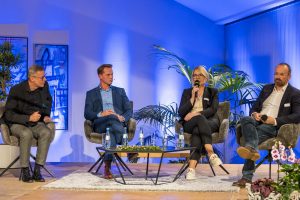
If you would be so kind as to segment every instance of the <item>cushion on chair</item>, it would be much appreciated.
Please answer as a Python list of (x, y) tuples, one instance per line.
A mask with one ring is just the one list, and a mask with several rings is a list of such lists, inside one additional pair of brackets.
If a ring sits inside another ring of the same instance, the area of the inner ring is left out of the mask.
[[(5, 124), (1, 124), (0, 126), (1, 136), (2, 134), (2, 139), (4, 143), (5, 144), (9, 144), (9, 145), (13, 143), (10, 136), (10, 132), (9, 127)], [(13, 146), (18, 146), (18, 144), (17, 144)]]
[(219, 128), (219, 132), (214, 132), (212, 135), (212, 143), (214, 144), (219, 143), (223, 143), (227, 137), (228, 136), (229, 124), (229, 119), (223, 119), (222, 123), (221, 123)]
[(95, 132), (91, 132), (90, 136), (88, 140), (93, 143), (100, 144), (102, 144), (103, 139), (103, 135), (104, 137), (105, 133), (100, 134)]
[(223, 122), (224, 119), (229, 119), (230, 113), (230, 102), (228, 101), (223, 101), (225, 102), (220, 102), (218, 107), (217, 114), (220, 122)]
[(84, 123), (84, 129), (85, 135), (88, 141), (94, 143), (98, 144), (102, 144), (102, 142), (103, 134), (101, 134), (94, 132), (92, 126), (92, 122), (89, 120), (85, 120)]
[(133, 137), (134, 138), (136, 127), (136, 120), (132, 118), (130, 118), (128, 122), (128, 142), (132, 141)]
[(282, 126), (281, 126), (278, 132), (277, 138), (287, 147), (290, 146), (295, 147), (297, 143), (298, 139), (299, 131), (299, 124), (286, 124)]
[(212, 134), (212, 143), (214, 144), (219, 143), (223, 143), (227, 137), (228, 135), (229, 125), (230, 107), (230, 102), (228, 101), (224, 101), (226, 102), (220, 102), (218, 108), (217, 113), (220, 123), (219, 131)]

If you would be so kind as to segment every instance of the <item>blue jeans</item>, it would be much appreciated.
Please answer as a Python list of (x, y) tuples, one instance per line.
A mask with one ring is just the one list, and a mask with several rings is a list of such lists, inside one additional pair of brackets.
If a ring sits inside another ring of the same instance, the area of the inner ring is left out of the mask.
[[(122, 142), (122, 138), (124, 130), (123, 123), (119, 121), (117, 117), (113, 115), (109, 115), (111, 116), (102, 117), (98, 118), (99, 119), (94, 120), (93, 124), (94, 128), (94, 131), (101, 134), (105, 134), (107, 126), (108, 127), (110, 127), (110, 133), (111, 147), (116, 147), (117, 144), (121, 144)], [(113, 158), (114, 157), (110, 154), (106, 154), (104, 158), (104, 162), (105, 161), (109, 160), (110, 162)]]
[[(262, 124), (262, 123), (257, 121), (251, 117), (247, 116), (249, 117), (245, 117), (240, 120), (241, 125), (242, 135), (245, 141), (245, 146), (251, 147), (256, 150), (258, 151), (258, 145), (260, 144), (268, 139), (276, 137), (277, 133), (276, 126), (266, 124)], [(244, 178), (248, 180), (252, 180), (254, 171), (255, 171), (255, 162), (251, 160), (245, 160), (245, 162), (242, 170), (243, 178)]]

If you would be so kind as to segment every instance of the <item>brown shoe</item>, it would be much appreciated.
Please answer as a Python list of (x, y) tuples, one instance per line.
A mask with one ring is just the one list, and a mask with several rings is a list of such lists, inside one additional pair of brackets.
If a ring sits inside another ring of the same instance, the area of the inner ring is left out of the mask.
[(111, 162), (113, 161), (105, 161), (104, 172), (104, 177), (102, 178), (107, 179), (113, 179), (113, 176), (110, 170), (111, 168)]
[(237, 148), (237, 152), (240, 157), (245, 159), (249, 159), (253, 161), (255, 161), (259, 159), (260, 158), (260, 154), (254, 149), (250, 147), (246, 146), (247, 147), (244, 147), (241, 146)]
[(232, 186), (236, 186), (241, 188), (245, 188), (246, 184), (247, 183), (251, 184), (253, 182), (244, 178), (241, 178), (241, 179), (235, 182), (233, 182)]

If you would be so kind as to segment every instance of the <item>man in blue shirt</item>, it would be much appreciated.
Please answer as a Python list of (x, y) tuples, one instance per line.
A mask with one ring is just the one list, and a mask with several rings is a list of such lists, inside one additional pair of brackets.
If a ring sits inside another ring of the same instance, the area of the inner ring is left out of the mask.
[[(86, 119), (93, 122), (93, 127), (95, 132), (104, 134), (108, 126), (110, 130), (111, 147), (115, 147), (117, 144), (121, 144), (122, 140), (122, 135), (124, 130), (123, 126), (132, 116), (132, 108), (124, 89), (118, 87), (112, 86), (113, 78), (113, 72), (111, 64), (102, 64), (97, 70), (98, 76), (100, 81), (100, 85), (93, 89), (87, 92), (86, 96), (85, 107), (84, 115)], [(107, 155), (104, 159), (105, 167), (104, 174), (104, 178), (109, 179), (113, 178), (110, 170), (112, 159), (112, 155)]]

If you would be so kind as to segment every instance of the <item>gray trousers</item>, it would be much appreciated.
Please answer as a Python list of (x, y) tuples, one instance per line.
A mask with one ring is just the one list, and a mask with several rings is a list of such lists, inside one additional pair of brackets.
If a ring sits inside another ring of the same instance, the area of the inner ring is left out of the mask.
[(17, 137), (19, 139), (20, 153), (20, 163), (21, 167), (28, 167), (29, 165), (30, 155), (30, 151), (33, 138), (37, 139), (37, 148), (36, 163), (40, 165), (44, 165), (46, 160), (49, 148), (51, 141), (51, 133), (50, 129), (44, 124), (46, 123), (38, 122), (38, 124), (34, 126), (30, 127), (18, 124), (14, 124), (10, 127), (11, 133), (12, 135)]

